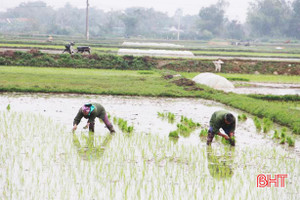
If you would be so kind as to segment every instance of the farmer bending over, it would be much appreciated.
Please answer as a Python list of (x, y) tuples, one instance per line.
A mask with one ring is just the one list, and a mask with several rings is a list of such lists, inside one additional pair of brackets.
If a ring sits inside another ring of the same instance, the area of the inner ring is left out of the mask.
[(89, 131), (94, 132), (95, 120), (96, 117), (100, 118), (105, 124), (106, 126), (109, 130), (111, 134), (115, 132), (115, 131), (112, 124), (109, 121), (106, 112), (104, 108), (101, 104), (97, 103), (87, 103), (89, 104), (84, 104), (79, 110), (73, 122), (73, 130), (74, 132), (77, 128), (77, 126), (80, 122), (82, 118), (83, 117), (89, 120), (84, 128), (84, 129), (89, 128)]
[[(208, 132), (207, 141), (207, 145), (211, 145), (211, 143), (216, 133), (217, 134), (223, 137), (227, 140), (229, 140), (230, 144), (233, 146), (235, 146), (235, 142), (233, 138), (236, 124), (236, 120), (234, 116), (230, 113), (227, 111), (226, 111), (220, 110), (222, 111), (217, 111), (212, 114), (210, 121), (210, 126)], [(218, 129), (222, 128), (226, 134), (221, 133)]]

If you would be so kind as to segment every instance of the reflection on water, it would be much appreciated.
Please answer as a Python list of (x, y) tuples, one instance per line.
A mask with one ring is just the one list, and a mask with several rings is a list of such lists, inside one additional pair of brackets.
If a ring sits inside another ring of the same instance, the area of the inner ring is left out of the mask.
[(88, 136), (82, 135), (82, 137), (84, 141), (81, 142), (75, 133), (73, 135), (73, 143), (76, 148), (79, 155), (81, 157), (85, 160), (92, 160), (99, 159), (103, 155), (106, 148), (110, 142), (112, 138), (112, 135), (110, 134), (105, 135), (107, 136), (98, 136), (101, 137), (99, 138), (104, 137), (104, 139), (102, 143), (98, 145), (96, 145), (95, 137), (93, 132), (89, 132)]
[(217, 151), (212, 148), (211, 146), (207, 146), (206, 151), (207, 151), (207, 155), (208, 167), (210, 174), (213, 178), (219, 179), (224, 178), (231, 178), (233, 175), (233, 170), (232, 163), (233, 165), (235, 155), (234, 154), (235, 148), (228, 147), (224, 147), (224, 152)]

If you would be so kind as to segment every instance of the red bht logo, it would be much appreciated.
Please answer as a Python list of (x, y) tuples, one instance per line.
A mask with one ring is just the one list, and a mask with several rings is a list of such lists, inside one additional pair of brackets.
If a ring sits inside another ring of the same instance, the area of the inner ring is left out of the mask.
[(271, 187), (271, 184), (274, 183), (275, 185), (275, 187), (279, 187), (279, 183), (280, 183), (280, 187), (285, 187), (285, 178), (289, 177), (288, 176), (287, 174), (275, 174), (275, 178), (271, 178), (271, 175), (269, 174), (265, 175), (263, 174), (259, 174), (257, 177), (257, 187)]

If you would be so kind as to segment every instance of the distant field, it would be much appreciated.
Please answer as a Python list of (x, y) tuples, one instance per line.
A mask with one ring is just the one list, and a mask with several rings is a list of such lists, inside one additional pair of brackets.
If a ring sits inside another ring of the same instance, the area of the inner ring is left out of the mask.
[(233, 51), (227, 50), (229, 51), (191, 51), (196, 55), (216, 55), (231, 56), (235, 56), (252, 57), (285, 57), (300, 58), (300, 54), (286, 53), (277, 53), (259, 52), (248, 52), (240, 51), (242, 52)]
[[(249, 47), (228, 45), (227, 46), (217, 45), (212, 45), (208, 43), (204, 43), (198, 44), (199, 46), (194, 45), (190, 42), (183, 43), (179, 43), (184, 46), (184, 50), (188, 51), (192, 51), (195, 55), (214, 56), (224, 56), (247, 57), (268, 57), (291, 58), (300, 58), (300, 51), (298, 45), (290, 45), (283, 48), (277, 50), (275, 46), (254, 46)], [(119, 48), (124, 48), (147, 49), (155, 49), (180, 50), (175, 48), (157, 47), (125, 46), (121, 46), (122, 42), (118, 40), (110, 44), (109, 42), (104, 40), (105, 41), (98, 41), (82, 43), (76, 43), (75, 48), (78, 46), (91, 46), (93, 52), (116, 53)], [(49, 49), (53, 49), (58, 50), (64, 49), (64, 45), (68, 43), (69, 41), (64, 42), (60, 41), (56, 43), (51, 44), (44, 41), (36, 42), (38, 41), (11, 41), (7, 42), (3, 41), (0, 41), (0, 47), (19, 48), (28, 48)], [(170, 41), (173, 45), (176, 42)]]

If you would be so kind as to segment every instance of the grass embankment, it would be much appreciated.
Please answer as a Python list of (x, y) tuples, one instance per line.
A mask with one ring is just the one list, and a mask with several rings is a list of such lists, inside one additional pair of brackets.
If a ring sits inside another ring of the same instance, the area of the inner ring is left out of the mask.
[[(77, 54), (73, 55), (65, 54), (58, 54), (58, 55), (42, 53), (36, 49), (32, 49), (27, 52), (11, 51), (0, 52), (0, 65), (13, 66), (26, 66), (49, 67), (60, 67), (83, 68), (112, 69), (147, 70), (155, 68), (172, 70), (182, 72), (215, 72), (215, 67), (212, 60), (204, 59), (194, 59), (172, 58), (163, 58), (144, 56), (143, 57), (126, 55), (124, 56), (120, 56), (109, 54), (97, 54), (87, 55)], [(253, 61), (249, 60), (224, 60), (224, 63), (222, 67), (222, 72), (225, 72), (229, 74), (272, 74), (300, 75), (300, 62)]]
[(7, 91), (30, 92), (72, 92), (76, 93), (99, 94), (131, 95), (156, 96), (181, 96), (181, 94), (175, 94), (178, 90), (177, 86), (168, 82), (161, 78), (161, 74), (156, 72), (140, 71), (103, 70), (89, 69), (46, 68), (30, 67), (2, 67), (0, 69), (0, 91)]
[(245, 111), (260, 117), (267, 117), (280, 124), (293, 128), (295, 133), (300, 133), (300, 111), (294, 108), (300, 107), (299, 100), (293, 103), (277, 102), (270, 102), (265, 100), (252, 98), (248, 96), (231, 93), (226, 93), (208, 88), (204, 86), (198, 86), (198, 90), (187, 90), (189, 86), (177, 86), (171, 82), (174, 80), (166, 80), (162, 78), (160, 71), (132, 71), (110, 70), (84, 69), (50, 68), (26, 67), (12, 67), (2, 66), (0, 69), (0, 91), (21, 92), (66, 92), (75, 93), (98, 94), (127, 95), (157, 96), (180, 97), (197, 97), (214, 100)]

